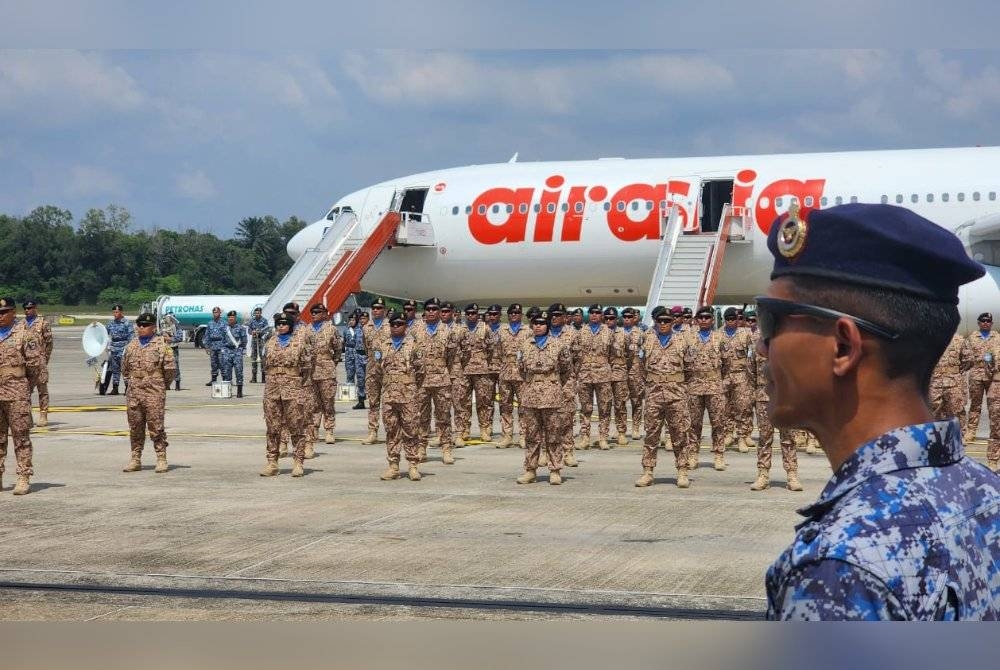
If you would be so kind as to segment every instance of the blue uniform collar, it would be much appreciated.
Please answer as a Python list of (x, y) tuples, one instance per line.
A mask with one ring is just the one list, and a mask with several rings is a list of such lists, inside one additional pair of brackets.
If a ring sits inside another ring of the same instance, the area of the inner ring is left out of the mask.
[(286, 347), (291, 340), (292, 336), (292, 333), (287, 333), (283, 334), (279, 334), (277, 337), (280, 346)]
[(735, 335), (737, 331), (737, 327), (733, 327), (731, 328), (727, 326), (723, 329), (728, 337), (732, 337)]
[(561, 326), (553, 326), (551, 327), (550, 328), (550, 332), (553, 336), (558, 337), (560, 336), (563, 329), (563, 327)]
[(14, 325), (14, 324), (6, 328), (0, 328), (0, 341), (6, 340), (11, 333), (13, 329)]
[(35, 317), (25, 317), (25, 320), (29, 327), (30, 326), (31, 326), (38, 317), (37, 316)]
[(708, 341), (711, 338), (712, 330), (708, 330), (704, 331), (699, 329), (698, 334), (699, 337), (703, 343)]
[(139, 342), (140, 346), (144, 347), (148, 345), (152, 341), (154, 336), (139, 336)]
[(400, 337), (392, 336), (390, 337), (391, 343), (394, 350), (398, 350), (401, 346), (405, 338), (405, 335)]
[(841, 465), (828, 482), (816, 502), (799, 509), (798, 513), (810, 519), (820, 516), (830, 509), (838, 500), (868, 479), (892, 472), (920, 467), (941, 467), (960, 461), (964, 456), (960, 425), (957, 419), (902, 426), (884, 434), (862, 445)]
[(601, 325), (602, 324), (598, 323), (597, 324), (591, 323), (592, 324), (588, 324), (591, 331), (595, 334), (597, 333), (601, 326)]
[(658, 332), (656, 334), (661, 346), (666, 347), (670, 343), (673, 333), (669, 332), (666, 334), (662, 334)]
[(425, 323), (427, 332), (431, 334), (435, 334), (441, 322), (436, 322), (432, 324), (430, 323)]
[(547, 342), (548, 335), (538, 336), (534, 336), (534, 341), (535, 345), (539, 348), (544, 348)]
[(992, 332), (993, 331), (987, 331), (979, 330), (978, 332), (981, 338), (985, 340), (986, 339), (987, 339), (991, 336)]
[(523, 326), (523, 322), (520, 321), (516, 322), (512, 322), (508, 324), (511, 331), (516, 335), (520, 330)]
[(311, 324), (314, 331), (317, 332), (321, 329), (324, 323), (325, 322), (314, 322)]
[(372, 325), (373, 325), (375, 329), (380, 329), (382, 324), (385, 320), (384, 318), (382, 319), (374, 319), (373, 317), (372, 321)]

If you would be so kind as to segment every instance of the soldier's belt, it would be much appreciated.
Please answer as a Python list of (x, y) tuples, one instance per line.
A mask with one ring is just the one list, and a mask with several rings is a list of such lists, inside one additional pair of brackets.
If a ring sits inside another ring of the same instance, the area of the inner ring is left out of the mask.
[(546, 372), (534, 372), (528, 371), (529, 381), (554, 381), (558, 380), (558, 376), (556, 372), (552, 371)]
[(647, 371), (645, 378), (648, 383), (684, 382), (684, 373), (651, 373)]
[(299, 374), (298, 373), (299, 368), (295, 366), (272, 366), (267, 369), (267, 373), (279, 372), (283, 371), (295, 374)]
[(414, 374), (400, 373), (385, 373), (384, 380), (388, 382), (399, 383), (414, 383), (416, 382)]
[(25, 377), (26, 370), (24, 366), (0, 366), (0, 378), (5, 379), (21, 378)]
[(942, 375), (957, 375), (961, 374), (960, 368), (947, 367), (949, 368), (943, 368), (936, 370), (937, 374)]

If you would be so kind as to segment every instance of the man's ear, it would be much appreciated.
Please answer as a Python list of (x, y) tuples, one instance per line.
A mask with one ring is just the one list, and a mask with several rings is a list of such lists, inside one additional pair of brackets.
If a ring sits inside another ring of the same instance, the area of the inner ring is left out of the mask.
[(833, 362), (833, 373), (838, 376), (845, 376), (857, 370), (863, 355), (862, 347), (863, 341), (859, 328), (851, 319), (841, 318), (836, 321), (833, 334), (836, 341), (836, 352)]

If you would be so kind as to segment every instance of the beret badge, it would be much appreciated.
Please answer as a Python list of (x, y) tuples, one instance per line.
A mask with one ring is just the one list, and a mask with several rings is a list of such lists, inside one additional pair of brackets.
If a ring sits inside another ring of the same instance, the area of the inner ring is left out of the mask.
[(780, 254), (790, 260), (794, 260), (804, 249), (808, 235), (808, 223), (800, 217), (798, 204), (793, 202), (786, 217), (779, 225), (779, 230), (777, 238), (777, 247)]

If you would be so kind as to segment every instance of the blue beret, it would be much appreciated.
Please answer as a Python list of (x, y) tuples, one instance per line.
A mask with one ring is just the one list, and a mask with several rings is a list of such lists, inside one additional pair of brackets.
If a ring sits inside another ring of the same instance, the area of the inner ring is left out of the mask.
[(774, 258), (771, 280), (779, 277), (810, 276), (903, 292), (937, 301), (958, 304), (958, 286), (974, 281), (985, 274), (984, 268), (969, 257), (960, 241), (954, 234), (905, 208), (889, 205), (859, 203), (807, 211), (801, 215), (794, 209), (776, 220), (768, 235), (768, 248)]

